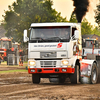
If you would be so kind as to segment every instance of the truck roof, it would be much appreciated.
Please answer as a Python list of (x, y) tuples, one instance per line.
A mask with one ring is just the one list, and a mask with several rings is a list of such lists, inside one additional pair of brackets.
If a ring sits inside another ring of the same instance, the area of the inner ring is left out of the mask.
[(56, 26), (69, 26), (76, 27), (80, 27), (80, 23), (73, 23), (61, 22), (57, 22), (53, 23), (33, 23), (32, 22), (31, 27), (43, 27)]
[(10, 41), (12, 40), (7, 37), (2, 37), (0, 40), (6, 41)]

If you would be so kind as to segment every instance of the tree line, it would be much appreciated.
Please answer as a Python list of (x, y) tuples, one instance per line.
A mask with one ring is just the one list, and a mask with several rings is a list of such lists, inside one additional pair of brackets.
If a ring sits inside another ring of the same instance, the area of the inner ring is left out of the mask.
[[(10, 5), (8, 6), (9, 10), (5, 11), (5, 15), (3, 15), (4, 19), (4, 27), (6, 31), (6, 34), (4, 34), (8, 37), (12, 37), (14, 41), (22, 42), (23, 38), (23, 30), (26, 29), (28, 30), (30, 26), (31, 23), (36, 23), (49, 22), (77, 22), (76, 17), (76, 16), (73, 12), (72, 14), (69, 21), (68, 21), (66, 16), (64, 19), (61, 15), (61, 13), (59, 13), (54, 9), (52, 8), (53, 4), (53, 1), (51, 0), (16, 0), (16, 2), (13, 2), (12, 5)], [(100, 25), (100, 4), (99, 6), (98, 4), (97, 9), (95, 12), (95, 16), (96, 24), (97, 22), (98, 26), (94, 27), (87, 21), (88, 20), (84, 18), (82, 21), (82, 35), (87, 34), (95, 34), (100, 36), (100, 27), (99, 29)]]

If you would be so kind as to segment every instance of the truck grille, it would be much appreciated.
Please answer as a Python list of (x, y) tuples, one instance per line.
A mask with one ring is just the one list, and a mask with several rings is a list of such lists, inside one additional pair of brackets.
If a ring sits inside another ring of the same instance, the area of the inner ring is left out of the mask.
[(53, 58), (57, 57), (57, 53), (55, 52), (40, 52), (40, 57), (43, 58)]
[(40, 61), (41, 67), (56, 67), (56, 61)]

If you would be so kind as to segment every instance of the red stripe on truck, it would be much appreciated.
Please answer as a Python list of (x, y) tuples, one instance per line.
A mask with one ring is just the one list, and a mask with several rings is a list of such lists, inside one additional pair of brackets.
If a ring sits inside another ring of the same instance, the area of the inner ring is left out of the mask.
[(74, 73), (75, 72), (75, 68), (28, 68), (28, 72), (29, 74), (38, 73)]

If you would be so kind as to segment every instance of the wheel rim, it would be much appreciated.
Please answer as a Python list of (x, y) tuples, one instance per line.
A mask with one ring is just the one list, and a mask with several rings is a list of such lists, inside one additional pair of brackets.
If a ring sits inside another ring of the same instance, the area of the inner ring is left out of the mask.
[(93, 72), (93, 81), (97, 80), (96, 79), (96, 69), (94, 69)]

